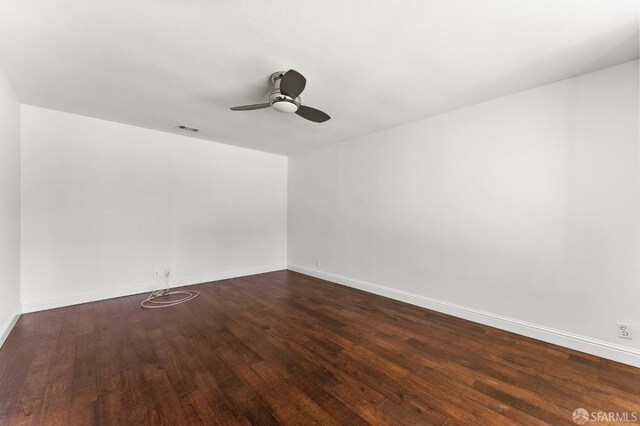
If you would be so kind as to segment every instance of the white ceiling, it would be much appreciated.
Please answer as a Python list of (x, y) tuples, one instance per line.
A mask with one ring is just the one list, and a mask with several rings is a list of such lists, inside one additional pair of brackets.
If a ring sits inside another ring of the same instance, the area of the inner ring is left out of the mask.
[[(638, 58), (638, 0), (520, 0), (320, 1), (233, 0), (229, 1), (2, 0), (0, 7), (0, 66), (24, 103), (171, 132), (178, 123), (202, 128), (196, 137), (277, 153), (292, 154), (393, 126)], [(301, 98), (304, 104), (321, 109), (333, 116), (329, 122), (318, 124), (270, 109), (244, 112), (230, 112), (229, 106), (265, 102), (270, 88), (268, 77), (272, 72), (294, 68), (307, 77), (307, 87)]]

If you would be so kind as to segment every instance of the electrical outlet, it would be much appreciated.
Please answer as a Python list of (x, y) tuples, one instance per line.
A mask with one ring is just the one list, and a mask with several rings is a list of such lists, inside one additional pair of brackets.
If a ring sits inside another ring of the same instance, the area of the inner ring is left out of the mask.
[(315, 259), (315, 266), (319, 268), (320, 266), (320, 261), (319, 259)]
[(154, 270), (154, 275), (155, 279), (159, 279), (160, 275), (159, 274), (159, 270), (157, 269)]
[(617, 323), (617, 334), (619, 338), (630, 339), (632, 339), (631, 325), (630, 324), (622, 323)]

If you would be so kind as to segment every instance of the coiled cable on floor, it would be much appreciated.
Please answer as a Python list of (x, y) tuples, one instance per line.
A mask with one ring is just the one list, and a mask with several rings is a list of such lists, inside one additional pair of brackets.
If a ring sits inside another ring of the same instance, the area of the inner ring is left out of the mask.
[[(192, 300), (199, 295), (199, 291), (187, 290), (181, 290), (171, 291), (168, 287), (168, 279), (169, 273), (165, 271), (165, 286), (166, 288), (154, 291), (143, 301), (141, 303), (141, 307), (145, 309), (154, 309), (172, 306)], [(181, 294), (186, 296), (179, 299), (171, 300), (157, 300), (167, 296)]]

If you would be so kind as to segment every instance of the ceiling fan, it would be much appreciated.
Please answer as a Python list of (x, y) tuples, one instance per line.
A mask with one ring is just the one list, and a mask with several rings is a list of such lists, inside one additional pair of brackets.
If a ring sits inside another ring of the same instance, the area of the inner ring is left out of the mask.
[(271, 81), (273, 85), (273, 89), (269, 97), (269, 102), (258, 104), (232, 107), (231, 110), (236, 111), (242, 111), (259, 109), (271, 107), (280, 112), (287, 113), (294, 113), (308, 120), (319, 123), (325, 122), (331, 118), (329, 115), (317, 109), (302, 105), (300, 95), (304, 89), (306, 84), (306, 78), (296, 71), (292, 69), (286, 72), (282, 71), (271, 74)]

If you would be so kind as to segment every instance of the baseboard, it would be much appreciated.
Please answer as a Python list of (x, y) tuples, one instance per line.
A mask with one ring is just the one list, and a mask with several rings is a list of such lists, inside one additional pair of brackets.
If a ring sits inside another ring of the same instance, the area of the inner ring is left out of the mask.
[(14, 311), (10, 313), (4, 321), (0, 326), (0, 348), (3, 345), (16, 323), (20, 316), (20, 309), (14, 309)]
[(524, 321), (427, 297), (383, 286), (349, 278), (297, 265), (289, 264), (288, 269), (300, 273), (397, 300), (461, 318), (525, 336), (572, 349), (640, 368), (640, 350), (619, 345)]
[[(165, 284), (156, 282), (148, 283), (114, 289), (107, 290), (60, 298), (26, 303), (22, 303), (22, 312), (27, 313), (62, 307), (80, 304), (152, 291), (159, 288)], [(263, 273), (286, 269), (286, 265), (282, 264), (263, 266), (215, 273), (179, 278), (168, 281), (170, 287), (179, 287), (198, 284)]]

